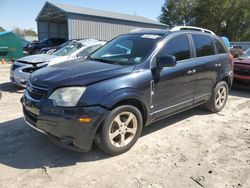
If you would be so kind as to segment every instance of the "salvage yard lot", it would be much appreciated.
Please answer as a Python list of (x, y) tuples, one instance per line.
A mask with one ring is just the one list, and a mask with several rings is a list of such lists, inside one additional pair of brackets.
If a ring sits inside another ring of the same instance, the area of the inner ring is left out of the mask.
[(23, 90), (18, 89), (9, 82), (9, 65), (0, 65), (0, 86), (3, 96), (0, 102), (0, 187), (83, 187), (203, 187), (250, 187), (250, 91), (233, 89), (226, 106), (223, 111), (218, 114), (212, 114), (200, 107), (188, 111), (163, 120), (144, 129), (141, 137), (133, 148), (128, 152), (119, 156), (111, 157), (105, 154), (95, 146), (87, 153), (78, 153), (65, 150), (54, 145), (47, 137), (25, 125), (22, 114), (20, 99), (23, 94)]

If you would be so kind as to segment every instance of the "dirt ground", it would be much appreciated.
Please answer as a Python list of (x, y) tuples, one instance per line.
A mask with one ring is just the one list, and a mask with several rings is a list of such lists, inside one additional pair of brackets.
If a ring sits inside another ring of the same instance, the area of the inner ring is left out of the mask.
[(0, 102), (0, 187), (54, 187), (120, 187), (152, 187), (195, 188), (203, 187), (250, 188), (250, 91), (233, 89), (224, 110), (218, 114), (212, 114), (201, 108), (196, 108), (163, 120), (144, 129), (141, 137), (133, 148), (128, 152), (119, 156), (111, 157), (103, 153), (95, 145), (89, 153), (78, 153), (65, 150), (53, 144), (47, 137), (25, 125), (22, 115), (20, 100), (24, 90), (19, 90), (9, 82), (9, 65), (0, 65), (0, 86), (3, 96)]

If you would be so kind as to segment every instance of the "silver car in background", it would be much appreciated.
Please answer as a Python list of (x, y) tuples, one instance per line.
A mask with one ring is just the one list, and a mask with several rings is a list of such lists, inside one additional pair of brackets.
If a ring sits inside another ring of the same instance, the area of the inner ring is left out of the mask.
[(83, 39), (85, 40), (76, 41), (72, 41), (71, 43), (55, 52), (50, 55), (46, 54), (44, 54), (32, 55), (21, 58), (15, 61), (11, 67), (10, 72), (10, 78), (11, 82), (18, 86), (25, 87), (29, 76), (33, 72), (44, 67), (63, 62), (69, 60), (80, 58), (84, 59), (90, 54), (97, 49), (106, 43), (106, 42), (93, 39)]

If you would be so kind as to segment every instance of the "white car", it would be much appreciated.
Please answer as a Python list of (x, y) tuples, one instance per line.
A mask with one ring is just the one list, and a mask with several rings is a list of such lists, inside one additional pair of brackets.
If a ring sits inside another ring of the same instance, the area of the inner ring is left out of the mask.
[(72, 41), (71, 43), (55, 52), (50, 55), (48, 54), (44, 54), (32, 55), (21, 58), (15, 61), (11, 67), (10, 72), (10, 78), (11, 82), (17, 85), (22, 87), (26, 87), (27, 80), (31, 73), (41, 68), (66, 61), (74, 59), (81, 58), (85, 59), (87, 56), (100, 47), (106, 43), (107, 42), (91, 39), (83, 39), (85, 40), (76, 41)]

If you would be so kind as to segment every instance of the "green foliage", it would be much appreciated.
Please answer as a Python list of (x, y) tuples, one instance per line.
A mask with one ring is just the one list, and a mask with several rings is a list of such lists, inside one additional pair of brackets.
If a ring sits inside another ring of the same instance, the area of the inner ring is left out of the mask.
[(16, 34), (20, 36), (37, 36), (37, 33), (35, 31), (34, 32), (32, 28), (30, 29), (25, 29), (23, 30), (17, 27), (12, 30), (15, 34)]
[(159, 20), (163, 23), (167, 25), (168, 28), (171, 28), (178, 25), (183, 25), (184, 23), (190, 25), (190, 22), (191, 24), (193, 18), (192, 15), (193, 7), (195, 6), (195, 2), (192, 0), (182, 0), (178, 1), (174, 0), (167, 0), (164, 4), (161, 9), (162, 12), (160, 16), (159, 15)]
[(159, 19), (162, 23), (164, 23), (170, 28), (177, 25), (183, 25), (184, 21), (188, 25), (207, 28), (215, 32), (217, 35), (226, 36), (232, 41), (233, 40), (239, 41), (250, 40), (250, 11), (248, 11), (250, 4), (250, 0), (187, 0), (167, 0), (162, 7), (162, 12)]
[(34, 30), (33, 32), (33, 29), (28, 29), (26, 30), (27, 29), (24, 30), (25, 36), (37, 36), (37, 34)]
[(162, 13), (159, 18), (161, 22), (167, 25), (169, 29), (170, 28), (180, 24), (181, 19), (177, 12), (178, 10), (175, 5), (174, 0), (170, 0), (164, 4), (161, 9)]

